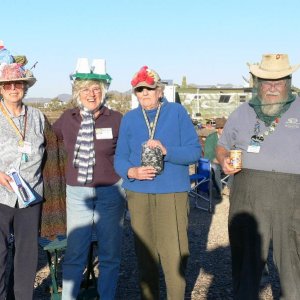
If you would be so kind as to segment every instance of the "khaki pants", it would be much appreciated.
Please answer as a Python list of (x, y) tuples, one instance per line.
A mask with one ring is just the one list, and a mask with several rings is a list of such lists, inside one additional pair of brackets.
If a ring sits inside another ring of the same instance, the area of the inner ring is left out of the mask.
[(138, 261), (140, 276), (140, 283), (142, 299), (159, 299), (159, 262), (161, 263), (165, 278), (168, 298), (170, 300), (180, 300), (184, 299), (185, 287), (185, 273), (187, 261), (189, 255), (187, 231), (188, 227), (188, 216), (189, 206), (187, 193), (157, 194), (146, 194), (126, 191), (131, 219), (131, 223), (135, 238), (135, 248)]

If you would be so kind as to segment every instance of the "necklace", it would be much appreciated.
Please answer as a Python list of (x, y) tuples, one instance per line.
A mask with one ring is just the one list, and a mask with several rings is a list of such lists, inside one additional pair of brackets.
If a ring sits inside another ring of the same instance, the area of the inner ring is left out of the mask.
[(144, 109), (142, 109), (142, 110), (146, 124), (148, 129), (149, 135), (149, 139), (153, 139), (158, 119), (160, 113), (161, 105), (163, 104), (159, 104), (155, 117), (154, 121), (150, 123), (146, 113)]
[[(4, 116), (7, 120), (10, 125), (15, 131), (15, 132), (19, 138), (18, 145), (20, 147), (24, 147), (26, 131), (27, 123), (27, 108), (25, 105), (25, 114), (24, 118), (25, 118), (24, 122), (24, 126), (23, 133), (20, 127), (20, 129), (19, 129), (8, 114), (6, 110), (5, 111), (4, 106), (2, 102), (0, 102), (0, 109)], [(21, 156), (22, 161), (26, 162), (28, 161), (28, 157), (27, 153), (23, 152), (22, 153), (22, 158)]]
[(274, 132), (280, 120), (280, 118), (275, 118), (277, 119), (273, 120), (269, 127), (267, 127), (265, 131), (261, 133), (260, 130), (260, 124), (258, 118), (255, 124), (254, 131), (254, 135), (251, 136), (251, 141), (258, 143), (263, 142), (265, 138), (266, 137)]

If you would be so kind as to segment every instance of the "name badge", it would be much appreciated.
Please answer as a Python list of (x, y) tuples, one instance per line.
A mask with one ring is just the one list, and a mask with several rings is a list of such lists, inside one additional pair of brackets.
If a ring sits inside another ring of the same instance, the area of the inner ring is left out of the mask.
[(260, 151), (260, 145), (249, 145), (247, 149), (247, 152), (250, 153), (259, 153)]
[(96, 128), (96, 139), (113, 139), (112, 128)]
[(21, 153), (27, 154), (31, 154), (32, 150), (32, 146), (30, 142), (24, 141), (23, 143), (18, 146), (18, 152)]

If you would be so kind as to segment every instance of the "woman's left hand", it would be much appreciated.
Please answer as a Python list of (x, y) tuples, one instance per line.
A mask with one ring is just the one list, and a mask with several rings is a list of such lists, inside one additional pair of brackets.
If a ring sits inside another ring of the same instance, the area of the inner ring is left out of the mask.
[(166, 149), (159, 140), (149, 139), (146, 144), (148, 146), (151, 148), (155, 148), (157, 147), (161, 149), (163, 155), (166, 155), (167, 154), (167, 150)]

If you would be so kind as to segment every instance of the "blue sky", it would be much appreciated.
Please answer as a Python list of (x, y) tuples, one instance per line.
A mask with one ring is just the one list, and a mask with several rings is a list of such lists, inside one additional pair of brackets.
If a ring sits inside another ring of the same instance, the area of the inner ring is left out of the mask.
[[(183, 76), (187, 76), (187, 82), (201, 84), (231, 83), (237, 85), (244, 84), (242, 76), (249, 77), (246, 63), (260, 62), (262, 53), (288, 53), (291, 65), (300, 64), (299, 20), (300, 0), (272, 1), (254, 0), (250, 1), (232, 0), (211, 0), (207, 1), (197, 0), (174, 1), (168, 0), (154, 0), (150, 1), (136, 0), (99, 0), (81, 1), (61, 0), (41, 1), (1, 0), (1, 25), (0, 38), (13, 54), (25, 54), (29, 60), (28, 67), (39, 61), (34, 73), (38, 81), (29, 91), (28, 97), (54, 97), (62, 93), (71, 93), (71, 87), (69, 76), (75, 69), (77, 58), (81, 57), (106, 59), (107, 71), (113, 79), (110, 90), (126, 91), (130, 89), (131, 76), (144, 64), (157, 71), (163, 79), (171, 79), (180, 84)], [(300, 87), (300, 69), (293, 77), (293, 85)]]

